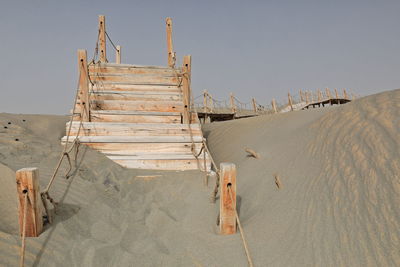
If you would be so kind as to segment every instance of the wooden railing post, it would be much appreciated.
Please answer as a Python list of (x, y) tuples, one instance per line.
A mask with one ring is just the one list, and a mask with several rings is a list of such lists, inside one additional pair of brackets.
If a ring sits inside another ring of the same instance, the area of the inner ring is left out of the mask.
[(312, 104), (314, 101), (314, 95), (313, 91), (310, 91), (311, 99)]
[(326, 90), (326, 95), (328, 99), (331, 99), (332, 98), (331, 93), (329, 88), (324, 89)]
[(299, 93), (301, 102), (304, 102), (303, 92), (300, 88)]
[[(39, 173), (38, 168), (24, 168), (17, 171), (16, 174), (17, 191), (19, 200), (19, 223), (21, 236), (23, 233), (23, 225), (24, 219), (26, 223), (25, 226), (25, 237), (37, 237), (41, 234), (43, 227), (43, 220), (42, 216), (43, 208), (41, 202), (39, 183)], [(25, 196), (27, 196), (27, 201), (25, 201)], [(23, 211), (26, 209), (26, 212)], [(26, 218), (23, 216), (26, 215)]]
[(121, 47), (122, 46), (118, 45), (116, 47), (116, 64), (121, 64)]
[(183, 117), (183, 123), (189, 124), (191, 120), (190, 119), (191, 116), (190, 111), (191, 87), (190, 89), (191, 83), (191, 55), (184, 56), (182, 69), (183, 71), (183, 82), (182, 80), (183, 92), (184, 110)]
[(338, 92), (336, 87), (334, 90), (335, 91), (335, 95), (336, 99), (340, 99), (339, 98)]
[(257, 114), (257, 103), (255, 98), (252, 98), (252, 102), (254, 113)]
[(272, 98), (271, 105), (274, 111), (274, 113), (278, 113), (277, 112), (276, 102), (274, 98), (273, 100)]
[(203, 93), (203, 109), (204, 113), (207, 113), (208, 107), (207, 108), (208, 102), (208, 94), (207, 90), (204, 90)]
[(231, 111), (232, 113), (236, 113), (236, 107), (234, 98), (234, 94), (232, 92), (230, 95), (230, 101)]
[(212, 96), (209, 92), (208, 95), (210, 106), (210, 112), (212, 113), (214, 110), (214, 104)]
[(106, 37), (105, 20), (105, 16), (103, 15), (99, 15), (99, 36), (100, 62), (105, 63), (103, 62), (107, 62), (106, 53)]
[(220, 210), (219, 224), (220, 228), (220, 233), (225, 235), (232, 234), (236, 233), (236, 169), (235, 164), (231, 163), (220, 163), (220, 183), (221, 187)]
[(308, 106), (309, 102), (309, 92), (307, 91), (305, 93), (306, 99), (306, 103)]
[(292, 111), (293, 111), (293, 107), (292, 98), (289, 92), (288, 94), (288, 105), (290, 106), (291, 110)]
[(174, 51), (173, 50), (172, 31), (172, 20), (169, 16), (167, 19), (166, 17), (166, 29), (167, 43), (168, 61), (168, 66), (174, 69), (176, 60), (176, 55)]
[(318, 88), (317, 94), (318, 92), (317, 98), (318, 96), (318, 102), (322, 101), (322, 93), (320, 89)]
[(80, 114), (82, 118), (83, 121), (90, 121), (90, 110), (89, 89), (88, 69), (87, 64), (87, 54), (86, 50), (78, 50), (78, 58), (79, 80), (79, 86)]
[(343, 88), (343, 97), (344, 99), (348, 99), (348, 96), (345, 88)]

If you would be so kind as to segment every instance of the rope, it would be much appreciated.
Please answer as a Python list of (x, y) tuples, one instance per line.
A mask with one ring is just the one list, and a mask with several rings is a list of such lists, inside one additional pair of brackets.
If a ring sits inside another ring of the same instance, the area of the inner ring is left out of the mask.
[(115, 50), (116, 51), (118, 51), (117, 47), (115, 45), (109, 36), (106, 30), (105, 33), (108, 39), (111, 43)]
[[(236, 219), (240, 233), (243, 244), (247, 258), (249, 267), (253, 267), (254, 266), (251, 258), (247, 243), (244, 233), (244, 231), (241, 225), (241, 224), (236, 208), (234, 210)], [(228, 190), (231, 201), (233, 202), (233, 198), (230, 185), (228, 185)]]
[(23, 217), (22, 236), (21, 241), (20, 260), (20, 267), (24, 267), (25, 250), (26, 226), (27, 209), (28, 203), (28, 192), (25, 190), (23, 191), (24, 195), (24, 204)]

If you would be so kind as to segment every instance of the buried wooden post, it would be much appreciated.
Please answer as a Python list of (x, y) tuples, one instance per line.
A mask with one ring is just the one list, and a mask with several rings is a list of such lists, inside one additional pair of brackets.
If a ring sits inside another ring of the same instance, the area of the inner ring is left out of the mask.
[(232, 234), (236, 233), (236, 168), (235, 164), (231, 163), (220, 163), (220, 184), (221, 188), (220, 201), (220, 215), (219, 219), (220, 233), (225, 235)]
[(106, 53), (106, 37), (105, 20), (105, 16), (103, 15), (99, 15), (99, 36), (100, 62), (107, 62)]
[(116, 64), (121, 64), (121, 47), (122, 46), (118, 45), (116, 47)]
[(271, 104), (275, 114), (276, 112), (277, 114), (277, 110), (275, 98), (274, 100), (273, 98)]
[(257, 104), (255, 98), (252, 98), (252, 102), (254, 113), (257, 114)]
[(173, 50), (172, 31), (172, 20), (169, 16), (167, 19), (166, 17), (166, 30), (167, 42), (168, 60), (168, 66), (174, 69), (176, 60), (176, 55), (174, 51)]
[[(43, 229), (42, 207), (41, 202), (39, 183), (39, 173), (38, 168), (24, 168), (17, 171), (16, 174), (17, 191), (19, 200), (19, 218), (20, 234), (23, 235), (23, 224), (25, 219), (25, 237), (38, 237), (41, 233)], [(25, 201), (25, 197), (27, 194), (27, 201)], [(26, 218), (24, 218), (24, 214), (26, 215)], [(25, 203), (28, 205), (25, 207)], [(26, 209), (25, 213), (24, 212), (25, 208)]]
[(290, 106), (291, 110), (292, 111), (293, 111), (293, 107), (292, 98), (289, 92), (288, 94), (288, 105)]
[(230, 95), (230, 101), (231, 111), (232, 113), (236, 113), (236, 108), (234, 99), (234, 95), (232, 92)]
[(182, 86), (183, 92), (184, 110), (183, 117), (183, 123), (187, 123), (186, 124), (190, 123), (190, 109), (191, 89), (190, 90), (191, 82), (191, 55), (186, 55), (188, 56), (184, 56), (183, 61), (183, 68), (182, 66), (183, 74)]
[(78, 50), (78, 57), (79, 79), (79, 85), (80, 115), (82, 119), (82, 120), (87, 122), (90, 121), (90, 111), (89, 88), (89, 80), (88, 75), (87, 58), (87, 54), (86, 50)]

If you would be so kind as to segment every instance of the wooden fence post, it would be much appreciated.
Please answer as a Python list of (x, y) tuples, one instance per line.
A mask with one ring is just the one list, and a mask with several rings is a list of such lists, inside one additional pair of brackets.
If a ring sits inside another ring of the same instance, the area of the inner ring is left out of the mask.
[(254, 113), (257, 114), (257, 106), (256, 99), (254, 98), (252, 98), (252, 102)]
[(236, 107), (234, 98), (234, 94), (232, 92), (230, 95), (230, 101), (231, 111), (232, 113), (236, 113)]
[(174, 51), (173, 50), (172, 31), (172, 20), (169, 16), (167, 19), (166, 17), (166, 29), (167, 43), (168, 61), (168, 66), (174, 69), (176, 60), (176, 55)]
[(344, 99), (348, 99), (348, 96), (345, 88), (343, 88), (343, 97)]
[(275, 114), (276, 112), (277, 114), (277, 110), (275, 98), (274, 100), (273, 98), (271, 104)]
[(231, 163), (220, 163), (220, 183), (221, 187), (220, 202), (220, 219), (219, 223), (220, 229), (220, 233), (225, 235), (232, 234), (236, 233), (236, 168), (235, 164)]
[(306, 99), (306, 103), (308, 106), (309, 102), (309, 92), (307, 91), (305, 93)]
[(317, 90), (318, 96), (318, 102), (322, 101), (322, 93), (320, 89), (318, 87), (318, 92)]
[(20, 233), (22, 236), (23, 230), (24, 213), (25, 205), (25, 196), (27, 193), (28, 199), (26, 209), (26, 218), (25, 237), (37, 237), (41, 234), (43, 227), (43, 220), (42, 216), (43, 208), (41, 202), (40, 190), (39, 185), (39, 173), (38, 168), (24, 168), (17, 171), (16, 174), (17, 191), (19, 200), (19, 219)]
[(210, 112), (212, 113), (214, 110), (214, 104), (212, 96), (209, 92), (207, 95), (208, 95), (210, 106)]
[(339, 98), (338, 92), (336, 87), (334, 90), (335, 91), (335, 95), (336, 99), (340, 99)]
[(293, 107), (292, 98), (289, 92), (288, 94), (288, 105), (290, 106), (291, 110), (292, 111), (293, 111)]
[(301, 102), (304, 102), (303, 92), (300, 88), (299, 93)]
[(87, 54), (86, 50), (78, 50), (78, 57), (79, 79), (79, 90), (80, 110), (80, 114), (82, 118), (82, 120), (86, 122), (90, 121), (90, 110), (89, 87), (88, 69), (87, 64)]
[(310, 91), (311, 98), (311, 102), (314, 102), (314, 96), (313, 91)]
[(207, 90), (204, 90), (203, 93), (203, 109), (204, 113), (207, 113), (208, 108), (207, 105), (208, 100), (207, 97), (208, 99), (208, 94)]
[(190, 106), (191, 88), (190, 90), (191, 82), (191, 55), (186, 55), (188, 56), (184, 56), (183, 61), (183, 74), (184, 72), (182, 84), (183, 88), (184, 111), (183, 116), (183, 122), (187, 124), (191, 123), (190, 122), (190, 115), (191, 117), (190, 110)]
[(116, 51), (116, 64), (121, 64), (121, 47), (122, 46), (118, 45), (115, 47), (117, 48)]
[(100, 62), (105, 63), (103, 62), (107, 62), (106, 53), (106, 37), (105, 20), (105, 16), (103, 15), (99, 15), (99, 40), (100, 58)]
[(328, 99), (331, 99), (332, 98), (331, 93), (329, 88), (324, 89), (326, 90), (326, 95)]

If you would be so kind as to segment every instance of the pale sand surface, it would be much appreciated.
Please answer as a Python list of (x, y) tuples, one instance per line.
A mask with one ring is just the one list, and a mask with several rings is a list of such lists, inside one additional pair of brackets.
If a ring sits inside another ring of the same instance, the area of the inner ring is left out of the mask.
[[(204, 127), (210, 149), (217, 162), (235, 162), (238, 170), (238, 208), (255, 266), (400, 266), (400, 235), (400, 89), (367, 97), (339, 107), (310, 110), (210, 124)], [(120, 167), (98, 153), (81, 146), (77, 170), (69, 180), (58, 177), (50, 193), (60, 204), (55, 224), (48, 227), (40, 237), (27, 239), (26, 266), (246, 266), (247, 262), (239, 235), (219, 236), (215, 225), (219, 204), (210, 204), (208, 200), (215, 180), (211, 180), (208, 189), (202, 185), (203, 176), (201, 172), (172, 172), (129, 170)], [(65, 132), (64, 127), (68, 117), (58, 116), (0, 114), (0, 266), (18, 266), (20, 240), (18, 234), (15, 177), (15, 170), (24, 167), (39, 167), (42, 189), (49, 179), (62, 148), (58, 140)], [(261, 155), (260, 159), (246, 157), (245, 147), (253, 149)], [(275, 173), (279, 175), (282, 187), (278, 189), (273, 178)], [(66, 163), (61, 170), (63, 174), (67, 169)], [(156, 176), (145, 178), (137, 176)]]

